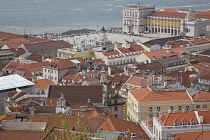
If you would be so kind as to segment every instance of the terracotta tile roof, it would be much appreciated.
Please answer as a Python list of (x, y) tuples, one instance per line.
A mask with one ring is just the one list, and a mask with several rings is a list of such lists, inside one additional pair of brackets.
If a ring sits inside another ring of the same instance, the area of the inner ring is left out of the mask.
[(210, 124), (210, 111), (198, 111), (198, 115), (201, 116), (203, 116), (203, 122), (200, 124)]
[[(210, 19), (210, 11), (195, 11), (195, 17), (197, 18), (206, 19)], [(165, 9), (164, 12), (167, 12), (179, 14), (181, 13), (178, 11), (185, 11), (185, 12), (190, 10), (188, 9)], [(183, 17), (183, 16), (180, 15), (180, 17), (184, 18)], [(182, 14), (184, 14), (183, 12)]]
[(46, 133), (41, 131), (37, 131), (21, 130), (0, 130), (0, 139), (3, 140), (41, 140), (45, 134)]
[[(76, 82), (74, 83), (78, 83), (86, 81), (89, 82), (97, 82), (95, 83), (99, 82), (99, 79), (91, 76), (89, 75), (78, 74), (80, 73), (76, 74), (68, 74), (62, 78), (62, 82), (61, 80), (60, 83), (72, 83), (72, 81), (68, 82), (64, 82), (63, 80), (73, 80)], [(96, 74), (98, 74), (97, 72)]]
[[(46, 129), (52, 129), (53, 127), (62, 128), (63, 128), (62, 121), (63, 120), (65, 121), (71, 132), (73, 130), (73, 126), (76, 128), (74, 129), (79, 129), (76, 127), (84, 128), (80, 131), (84, 131), (85, 127), (86, 128), (89, 128), (85, 131), (88, 133), (95, 133), (103, 122), (104, 122), (105, 118), (103, 117), (99, 117), (79, 116), (75, 116), (57, 115), (31, 115), (28, 120), (30, 122), (48, 122), (48, 128)], [(79, 125), (78, 126), (78, 121), (81, 124)]]
[[(20, 92), (19, 94), (18, 92), (15, 91), (15, 92), (10, 92), (10, 93), (8, 93), (8, 97), (13, 97), (15, 95), (17, 96), (13, 98), (15, 100), (15, 99), (18, 99), (19, 97), (21, 97), (29, 93), (24, 92)], [(18, 94), (17, 93), (18, 93)], [(16, 94), (17, 94), (17, 95)]]
[(32, 53), (35, 54), (49, 57), (50, 56), (56, 56), (57, 54), (57, 49), (66, 48), (72, 48), (72, 45), (67, 43), (63, 41), (44, 41), (46, 42), (30, 43), (25, 43), (24, 45), (27, 50)]
[(200, 92), (196, 94), (192, 97), (194, 101), (199, 101), (197, 102), (202, 101), (200, 102), (205, 101), (210, 101), (210, 93), (209, 92), (201, 91)]
[(147, 78), (134, 76), (126, 83), (125, 87), (126, 86), (130, 85), (128, 86), (132, 85), (142, 87), (146, 87), (149, 83), (149, 79)]
[(206, 55), (210, 56), (210, 50), (209, 49), (204, 51), (203, 51), (198, 54), (202, 55)]
[(202, 19), (210, 19), (210, 13), (208, 11), (208, 14), (202, 13), (198, 13), (194, 16), (197, 18)]
[(135, 46), (131, 46), (128, 50), (132, 51), (131, 52), (144, 51), (145, 49), (140, 45), (133, 45)]
[(210, 68), (206, 69), (197, 77), (199, 78), (206, 79), (210, 80)]
[(109, 52), (103, 52), (103, 55), (106, 56), (119, 55), (121, 53), (117, 51), (111, 51)]
[(130, 50), (123, 47), (121, 48), (117, 48), (121, 51), (119, 52), (126, 53), (130, 53), (131, 51)]
[(40, 55), (31, 54), (30, 56), (25, 59), (34, 61), (38, 62), (42, 62), (44, 59), (48, 58)]
[(206, 44), (210, 43), (210, 42), (209, 38), (194, 38), (190, 40), (189, 40), (192, 44), (197, 45)]
[(98, 72), (92, 71), (90, 71), (86, 73), (90, 74), (98, 74)]
[(90, 102), (72, 102), (68, 105), (71, 106), (73, 108), (80, 108), (82, 106), (93, 108), (95, 106)]
[(67, 134), (66, 129), (62, 128), (57, 128), (55, 127), (49, 131), (43, 138), (45, 140), (55, 140), (53, 139), (62, 140), (68, 140), (72, 138), (73, 140), (73, 138), (77, 138), (83, 140), (87, 140), (90, 136), (94, 136), (88, 133), (84, 132), (71, 131), (68, 133)]
[(124, 83), (131, 77), (123, 74), (115, 74), (112, 76), (107, 76), (108, 86), (109, 90), (110, 89), (114, 88), (112, 86), (114, 82), (115, 83), (117, 84), (115, 86), (114, 89), (119, 89), (117, 90), (121, 89), (121, 88), (124, 84)]
[(63, 69), (73, 67), (75, 67), (72, 62), (68, 59), (62, 59), (55, 61), (51, 61), (49, 64), (49, 66), (54, 65), (53, 67), (59, 69)]
[(61, 78), (64, 79), (71, 80), (75, 79), (75, 78), (77, 74), (68, 74), (63, 77)]
[(69, 103), (74, 102), (87, 102), (89, 98), (90, 99), (92, 103), (102, 103), (102, 91), (103, 87), (101, 86), (50, 86), (49, 89), (49, 98), (60, 98), (62, 92), (67, 103), (68, 101)]
[(197, 61), (199, 62), (203, 62), (210, 63), (210, 61), (209, 56), (204, 56), (198, 55), (196, 58)]
[(56, 113), (56, 106), (36, 106), (32, 107), (35, 109), (36, 114), (40, 114), (45, 113), (43, 114), (47, 113), (54, 114)]
[(161, 119), (161, 124), (164, 126), (175, 126), (174, 123), (177, 123), (188, 122), (188, 125), (190, 125), (190, 122), (194, 122), (198, 123), (197, 116), (196, 118), (195, 112), (180, 112), (178, 113), (168, 113), (164, 115), (163, 116), (158, 118), (160, 121)]
[(19, 44), (19, 46), (17, 47), (19, 47), (21, 43), (27, 43), (28, 41), (24, 38), (15, 38), (11, 39), (5, 40), (0, 40), (0, 46), (4, 46), (6, 44)]
[(197, 63), (190, 65), (192, 66), (200, 71), (205, 67), (210, 68), (210, 63), (200, 62), (201, 63)]
[(189, 132), (177, 133), (171, 134), (172, 140), (209, 140), (210, 136), (210, 131), (197, 131), (193, 132)]
[(95, 63), (100, 64), (104, 64), (104, 61), (101, 59), (94, 59), (90, 61), (92, 62), (90, 66), (93, 67), (94, 67), (94, 65)]
[(174, 78), (172, 79), (177, 80), (181, 82), (181, 84), (185, 86), (185, 87), (189, 87), (191, 86), (191, 82), (194, 77), (190, 76), (192, 75), (196, 75), (198, 73), (194, 71), (188, 71), (184, 72), (183, 70), (176, 70), (178, 71), (173, 71), (167, 74), (164, 75), (171, 78)]
[(55, 84), (52, 80), (46, 79), (42, 79), (38, 80), (35, 80), (34, 83), (36, 84), (36, 88), (39, 88), (40, 90), (44, 90), (48, 88), (49, 85), (55, 85)]
[(57, 100), (60, 98), (46, 98), (46, 105), (49, 106), (57, 106)]
[(23, 49), (21, 48), (17, 48), (19, 49), (11, 49), (9, 50), (13, 52), (13, 56), (15, 57), (18, 57), (23, 54), (27, 52)]
[(167, 42), (172, 41), (176, 41), (180, 39), (184, 39), (189, 37), (181, 36), (177, 36), (173, 37), (161, 38), (148, 41), (144, 43), (143, 44), (150, 48), (152, 46), (156, 44), (159, 44), (161, 47), (165, 45)]
[(0, 71), (2, 71), (2, 69), (8, 64), (0, 63), (0, 64)]
[(23, 35), (11, 33), (0, 31), (0, 39), (9, 39), (18, 38), (22, 38), (23, 36)]
[(158, 62), (154, 62), (152, 63), (145, 64), (141, 64), (136, 68), (138, 69), (142, 71), (142, 70), (147, 71), (145, 70), (154, 71), (161, 69), (164, 69), (165, 67)]
[(15, 62), (11, 62), (10, 64), (5, 67), (5, 69), (12, 69), (16, 71), (42, 71), (42, 66), (49, 64), (49, 62), (45, 62), (33, 63), (23, 63)]
[(0, 115), (0, 120), (2, 120), (8, 116), (5, 115)]
[(109, 117), (109, 119), (108, 117), (100, 127), (101, 128), (103, 128), (103, 131), (114, 132), (118, 131), (119, 132), (124, 132), (129, 131), (131, 133), (135, 133), (137, 136), (142, 138), (143, 136), (145, 139), (149, 139), (148, 135), (145, 132), (140, 125), (135, 123), (135, 122), (128, 121), (114, 118), (115, 117)]
[(102, 113), (97, 111), (98, 110), (88, 110), (84, 111), (76, 110), (72, 110), (73, 114), (72, 116), (80, 116), (78, 115), (85, 116), (102, 116)]
[(172, 56), (176, 56), (180, 54), (172, 52), (168, 52), (168, 50), (163, 49), (165, 50), (154, 51), (150, 52), (146, 52), (144, 53), (147, 57), (151, 59), (155, 59), (158, 58), (159, 59), (160, 58)]
[(85, 65), (85, 61), (83, 59), (76, 57), (76, 58), (62, 59), (56, 61), (52, 61), (46, 66), (51, 67), (53, 64), (53, 67), (59, 69), (63, 69), (72, 67), (76, 67), (75, 66), (71, 60), (77, 60), (82, 64), (80, 65)]
[(179, 56), (170, 56), (170, 57), (159, 59), (159, 61), (165, 63), (166, 62), (170, 62), (182, 60)]
[(159, 11), (155, 11), (149, 16), (160, 17), (167, 17), (176, 18), (180, 18), (184, 19), (185, 18), (187, 14), (185, 13), (171, 12)]
[(165, 12), (175, 12), (179, 9), (164, 9)]
[(143, 88), (131, 91), (130, 92), (136, 99), (139, 102), (143, 102), (160, 101), (178, 101), (187, 100), (191, 100), (190, 96), (188, 95), (186, 91), (152, 91), (147, 87), (145, 88)]

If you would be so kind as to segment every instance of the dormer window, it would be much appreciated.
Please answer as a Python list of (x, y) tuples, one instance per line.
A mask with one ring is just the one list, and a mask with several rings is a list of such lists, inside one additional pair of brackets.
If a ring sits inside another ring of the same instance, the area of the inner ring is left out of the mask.
[(188, 125), (188, 123), (186, 122), (182, 122), (182, 125)]
[(198, 123), (194, 122), (191, 122), (191, 125), (196, 125)]
[(174, 125), (175, 126), (179, 126), (181, 124), (179, 122), (175, 122)]

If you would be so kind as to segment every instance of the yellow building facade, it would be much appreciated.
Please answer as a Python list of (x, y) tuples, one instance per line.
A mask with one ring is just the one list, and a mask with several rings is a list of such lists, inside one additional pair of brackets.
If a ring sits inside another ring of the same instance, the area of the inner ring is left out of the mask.
[(58, 49), (57, 54), (58, 57), (64, 59), (68, 58), (72, 58), (79, 57), (83, 59), (92, 59), (94, 57), (93, 53), (94, 55), (94, 50), (92, 49), (81, 51), (76, 51), (78, 50), (74, 47), (73, 49), (66, 48), (60, 49)]
[(168, 34), (175, 35), (179, 35), (180, 33), (181, 23), (181, 19), (179, 18), (160, 17), (156, 17), (150, 16), (146, 18), (146, 31), (150, 31), (151, 33)]
[(173, 112), (192, 111), (193, 109), (193, 101), (189, 94), (185, 91), (153, 91), (147, 87), (148, 88), (144, 88), (136, 90), (130, 91), (128, 92), (127, 107), (127, 120), (133, 121), (136, 122), (145, 121), (152, 118), (153, 117), (158, 117), (160, 114), (163, 115), (169, 112)]

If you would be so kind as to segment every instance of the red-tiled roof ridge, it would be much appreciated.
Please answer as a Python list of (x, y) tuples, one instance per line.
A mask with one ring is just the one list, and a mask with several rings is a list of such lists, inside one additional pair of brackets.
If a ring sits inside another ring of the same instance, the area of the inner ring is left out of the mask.
[(183, 18), (184, 19), (186, 17), (187, 13), (181, 13), (173, 12), (159, 11), (154, 11), (154, 12), (149, 15), (151, 16), (162, 17), (166, 17), (179, 18)]
[[(109, 123), (111, 127), (110, 129), (109, 125), (107, 125), (109, 128), (111, 132), (115, 132), (116, 131), (112, 123)], [(110, 118), (108, 117), (105, 121), (111, 122)]]

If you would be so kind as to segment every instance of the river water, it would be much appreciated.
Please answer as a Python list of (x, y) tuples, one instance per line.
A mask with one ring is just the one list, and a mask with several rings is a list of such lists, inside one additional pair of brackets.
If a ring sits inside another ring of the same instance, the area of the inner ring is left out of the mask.
[(122, 27), (122, 6), (125, 4), (136, 4), (139, 2), (143, 5), (150, 5), (155, 4), (157, 9), (174, 8), (178, 8), (187, 9), (192, 8), (195, 10), (200, 10), (205, 11), (210, 10), (210, 4), (209, 0), (171, 0), (0, 0), (0, 30), (3, 31), (16, 33), (20, 34), (27, 33), (35, 34), (39, 33), (52, 32), (60, 33), (68, 30), (85, 28), (100, 29), (103, 25), (107, 28), (114, 27)]

